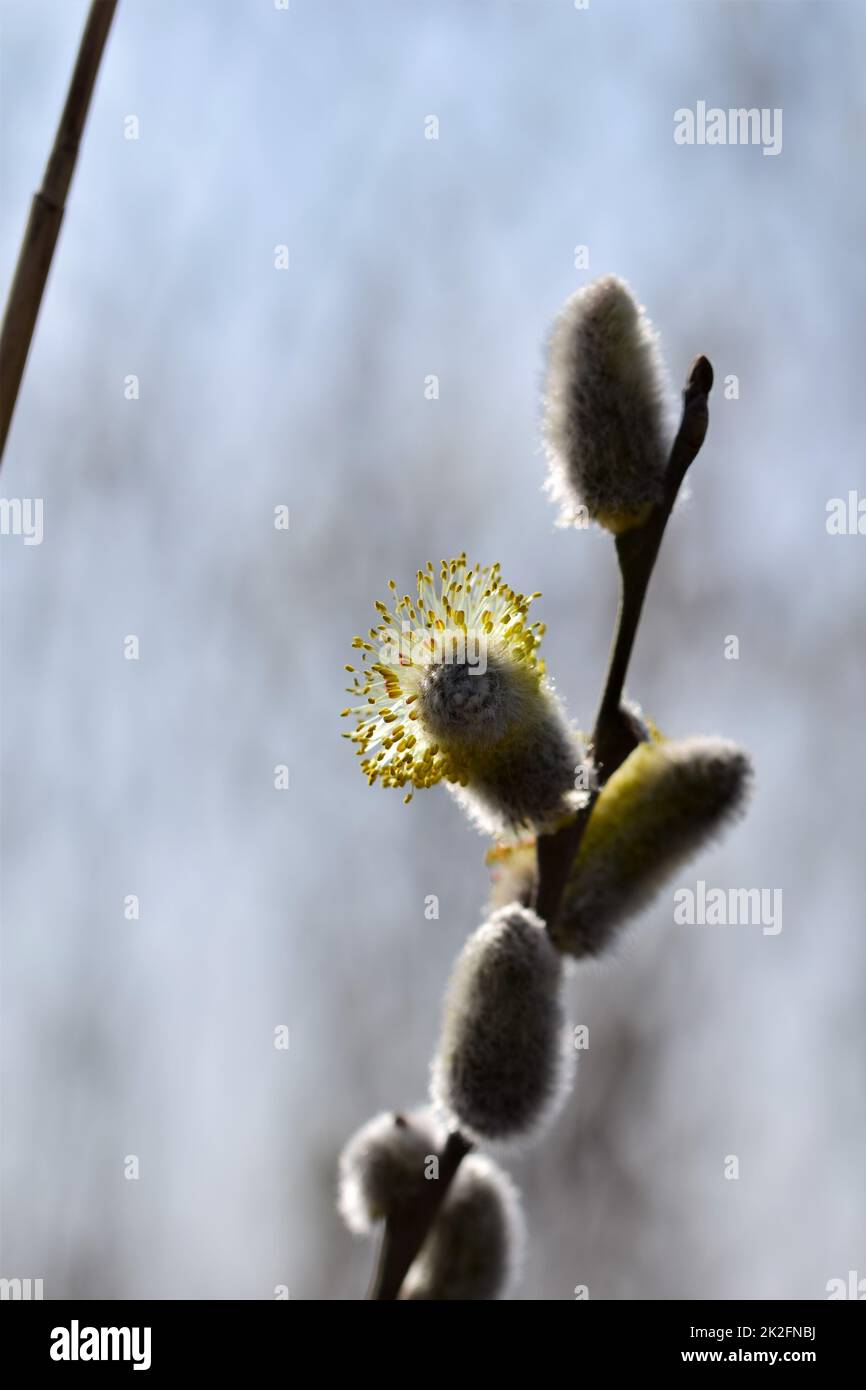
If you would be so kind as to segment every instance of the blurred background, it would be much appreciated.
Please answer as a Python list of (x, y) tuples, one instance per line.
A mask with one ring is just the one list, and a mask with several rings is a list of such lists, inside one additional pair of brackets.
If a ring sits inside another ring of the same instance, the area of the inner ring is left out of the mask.
[[(563, 299), (596, 274), (623, 274), (660, 328), (675, 393), (697, 351), (716, 366), (709, 437), (667, 536), (632, 666), (630, 690), (668, 734), (723, 733), (751, 750), (758, 776), (749, 817), (665, 891), (609, 963), (577, 971), (569, 987), (572, 1016), (591, 1036), (568, 1108), (543, 1144), (504, 1160), (525, 1194), (530, 1246), (518, 1298), (568, 1300), (582, 1284), (593, 1298), (825, 1298), (828, 1279), (866, 1276), (863, 751), (866, 536), (827, 534), (827, 501), (866, 487), (863, 448), (866, 15), (855, 3), (547, 3), (350, 1), (120, 0), (7, 450), (2, 495), (44, 499), (44, 543), (3, 536), (3, 1276), (43, 1277), (46, 1297), (250, 1298), (353, 1299), (364, 1294), (374, 1250), (345, 1233), (334, 1211), (335, 1161), (345, 1138), (372, 1113), (422, 1100), (447, 971), (486, 901), (485, 845), (441, 788), (414, 798), (367, 787), (340, 732), (349, 645), (391, 575), (406, 587), (420, 564), (466, 550), (524, 592), (541, 588), (547, 664), (575, 719), (588, 726), (600, 688), (616, 598), (614, 551), (605, 533), (558, 531), (542, 488), (538, 393), (549, 326)], [(88, 5), (82, 0), (2, 0), (0, 224), (3, 294), (47, 155)], [(674, 110), (697, 104), (783, 109), (783, 152), (674, 144)], [(783, 890), (783, 929), (675, 926), (673, 891), (697, 883)], [(290, 507), (289, 531), (274, 528), (277, 506)]]

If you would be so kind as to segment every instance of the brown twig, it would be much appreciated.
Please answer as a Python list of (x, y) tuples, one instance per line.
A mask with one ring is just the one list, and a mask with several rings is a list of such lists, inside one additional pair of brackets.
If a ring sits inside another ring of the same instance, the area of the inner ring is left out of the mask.
[[(590, 745), (596, 781), (585, 806), (570, 823), (556, 832), (538, 837), (535, 910), (552, 932), (569, 874), (599, 790), (638, 743), (630, 718), (622, 710), (623, 690), (644, 601), (664, 532), (686, 472), (702, 446), (708, 424), (708, 397), (713, 381), (713, 371), (707, 357), (697, 357), (690, 369), (684, 390), (681, 422), (668, 459), (664, 498), (642, 526), (617, 536), (616, 546), (621, 578), (620, 599), (608, 667)], [(414, 1202), (387, 1223), (369, 1298), (379, 1300), (396, 1300), (409, 1268), (421, 1249), (460, 1162), (473, 1146), (458, 1132), (451, 1134), (440, 1158), (439, 1180), (423, 1183)]]
[(2, 457), (59, 232), (94, 85), (117, 0), (92, 0), (65, 102), (40, 190), (34, 196), (6, 306), (0, 338), (0, 462)]
[(406, 1275), (423, 1244), (462, 1159), (472, 1150), (472, 1143), (455, 1130), (449, 1136), (439, 1160), (438, 1177), (434, 1180), (424, 1180), (419, 1186), (417, 1195), (405, 1208), (386, 1222), (378, 1263), (369, 1294), (370, 1300), (391, 1301), (397, 1299)]
[(644, 601), (664, 532), (686, 472), (702, 446), (708, 424), (708, 397), (713, 381), (713, 370), (706, 356), (694, 360), (684, 387), (682, 416), (667, 464), (664, 499), (643, 525), (618, 535), (616, 545), (621, 581), (619, 603), (607, 672), (590, 742), (590, 752), (595, 773), (595, 785), (584, 808), (572, 822), (553, 834), (539, 836), (537, 844), (538, 880), (535, 908), (552, 931), (567, 880), (598, 791), (634, 748), (638, 740), (628, 715), (622, 709), (623, 690)]

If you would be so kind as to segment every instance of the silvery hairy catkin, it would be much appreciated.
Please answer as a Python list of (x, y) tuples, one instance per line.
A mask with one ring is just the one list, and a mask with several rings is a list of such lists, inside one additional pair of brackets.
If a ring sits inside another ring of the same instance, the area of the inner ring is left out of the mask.
[(616, 927), (646, 906), (667, 878), (744, 808), (751, 777), (751, 763), (746, 753), (734, 743), (714, 737), (694, 737), (679, 741), (665, 740), (640, 743), (605, 784), (594, 806), (570, 874), (553, 937), (560, 950), (577, 957), (599, 954), (609, 943)]
[[(520, 698), (520, 713), (507, 722), (507, 699), (516, 692), (512, 672), (496, 692), (505, 731), (498, 740), (487, 745), (480, 741), (466, 746), (467, 780), (450, 784), (449, 789), (473, 822), (485, 835), (515, 837), (528, 828), (539, 832), (554, 829), (576, 811), (585, 798), (575, 787), (576, 770), (585, 754), (576, 734), (569, 727), (560, 702), (549, 684), (542, 682), (531, 693), (531, 698)], [(476, 680), (476, 686), (487, 679), (489, 674)]]
[(437, 1156), (443, 1137), (429, 1111), (419, 1111), (406, 1116), (389, 1113), (380, 1114), (363, 1126), (346, 1144), (339, 1159), (338, 1208), (349, 1229), (358, 1234), (369, 1234), (376, 1222), (386, 1218), (412, 1200), (427, 1180), (425, 1169), (431, 1156)]
[(509, 1177), (487, 1157), (472, 1154), (463, 1160), (421, 1251), (409, 1271), (400, 1297), (406, 1300), (471, 1301), (503, 1299), (509, 1292), (521, 1262), (524, 1239), (524, 1223), (518, 1192)]
[(591, 282), (568, 299), (554, 325), (551, 336), (544, 408), (544, 434), (549, 468), (547, 489), (560, 507), (560, 524), (584, 524), (591, 519), (617, 533), (643, 523), (653, 505), (661, 503), (671, 436), (667, 404), (667, 378), (652, 325), (622, 279), (610, 276)]
[(433, 1063), (432, 1098), (468, 1137), (478, 1140), (511, 1140), (537, 1129), (554, 1114), (570, 1077), (569, 1054), (565, 1047), (562, 997), (563, 964), (540, 919), (529, 909), (515, 902), (495, 912), (468, 940), (455, 965), (446, 992), (439, 1049)]

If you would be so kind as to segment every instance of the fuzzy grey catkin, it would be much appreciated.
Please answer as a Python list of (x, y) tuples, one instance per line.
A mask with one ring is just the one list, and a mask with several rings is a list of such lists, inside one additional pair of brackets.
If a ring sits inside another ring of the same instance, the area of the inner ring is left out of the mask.
[(586, 795), (575, 788), (576, 769), (585, 755), (578, 736), (567, 723), (560, 701), (546, 683), (541, 684), (497, 741), (475, 747), (466, 759), (466, 781), (451, 784), (448, 788), (480, 831), (493, 836), (518, 836), (527, 829), (538, 833), (555, 828), (578, 809)]
[(514, 902), (494, 913), (468, 940), (456, 963), (446, 991), (439, 1049), (432, 1068), (432, 1099), (461, 1130), (475, 1140), (509, 1140), (525, 1136), (553, 1116), (570, 1078), (569, 1054), (565, 1046), (562, 995), (563, 964), (540, 919), (529, 909)]
[(544, 412), (544, 435), (549, 467), (547, 490), (560, 506), (560, 524), (584, 524), (587, 517), (618, 533), (644, 521), (653, 505), (662, 502), (666, 466), (671, 440), (667, 377), (651, 323), (623, 280), (610, 275), (587, 284), (567, 301), (554, 325), (550, 341)]
[(419, 1111), (406, 1116), (384, 1113), (367, 1122), (346, 1144), (339, 1161), (338, 1208), (347, 1226), (356, 1234), (368, 1234), (376, 1223), (413, 1198), (426, 1181), (425, 1166), (429, 1157), (438, 1154), (443, 1137), (430, 1111)]
[(679, 741), (663, 740), (640, 743), (607, 782), (594, 806), (564, 893), (562, 910), (552, 933), (558, 949), (577, 957), (599, 954), (608, 946), (617, 927), (645, 907), (670, 875), (744, 809), (751, 779), (751, 763), (746, 753), (735, 744), (719, 738), (695, 737)]
[(469, 1154), (459, 1168), (424, 1246), (407, 1274), (401, 1296), (402, 1300), (469, 1301), (495, 1300), (505, 1298), (513, 1286), (522, 1258), (525, 1237), (523, 1217), (518, 1192), (508, 1175), (487, 1157)]

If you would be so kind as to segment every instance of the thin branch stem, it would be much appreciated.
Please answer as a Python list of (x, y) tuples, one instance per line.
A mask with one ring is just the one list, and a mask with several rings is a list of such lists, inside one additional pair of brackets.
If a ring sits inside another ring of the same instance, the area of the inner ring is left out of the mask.
[(622, 708), (623, 690), (646, 595), (665, 529), (686, 473), (701, 447), (708, 427), (708, 396), (713, 384), (713, 370), (707, 358), (700, 356), (692, 363), (683, 392), (683, 405), (680, 424), (668, 458), (663, 499), (642, 526), (620, 534), (615, 542), (621, 577), (620, 596), (610, 658), (589, 747), (597, 779), (586, 804), (571, 823), (554, 833), (537, 837), (538, 882), (535, 909), (552, 931), (573, 860), (578, 850), (598, 791), (638, 743), (631, 721)]
[(40, 189), (33, 198), (0, 333), (0, 462), (2, 457), (59, 232), (93, 89), (117, 0), (92, 0), (65, 102)]
[(397, 1299), (408, 1270), (422, 1247), (461, 1161), (474, 1145), (455, 1130), (449, 1136), (439, 1160), (439, 1170), (437, 1179), (421, 1179), (416, 1197), (399, 1214), (387, 1221), (377, 1266), (368, 1296), (370, 1300), (392, 1301)]

